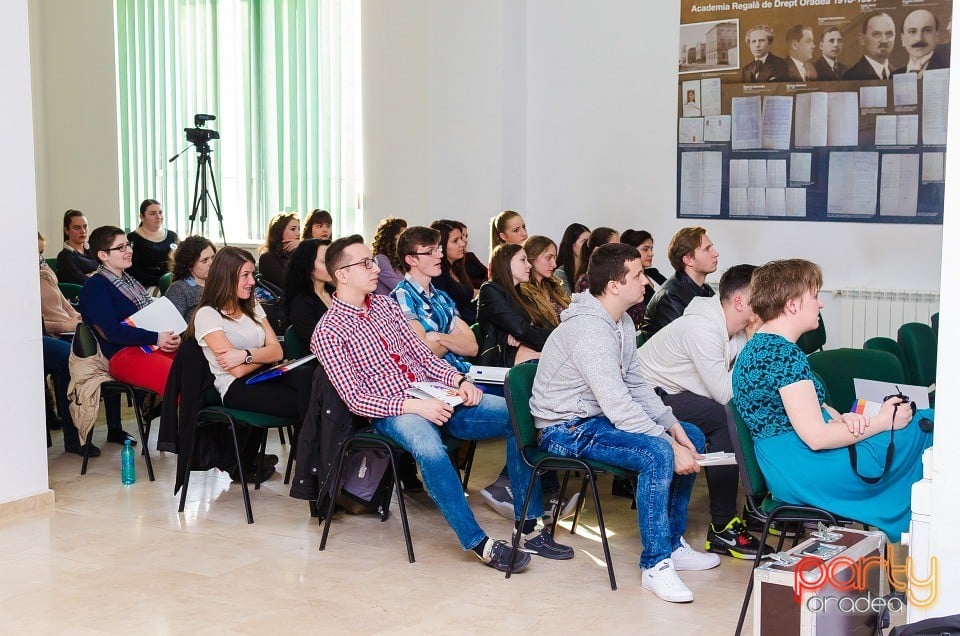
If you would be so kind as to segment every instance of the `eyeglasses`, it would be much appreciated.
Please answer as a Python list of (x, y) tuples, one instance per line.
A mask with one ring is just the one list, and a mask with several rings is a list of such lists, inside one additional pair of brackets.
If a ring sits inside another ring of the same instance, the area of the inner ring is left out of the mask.
[(371, 258), (367, 257), (359, 261), (342, 266), (336, 269), (337, 271), (349, 268), (358, 265), (363, 265), (364, 269), (368, 270), (373, 269), (375, 264), (375, 260)]
[(133, 243), (127, 242), (114, 247), (108, 248), (103, 251), (109, 252), (116, 251), (125, 252), (133, 249)]
[(436, 246), (424, 252), (415, 252), (414, 255), (419, 256), (440, 256), (443, 254), (443, 250), (440, 246)]

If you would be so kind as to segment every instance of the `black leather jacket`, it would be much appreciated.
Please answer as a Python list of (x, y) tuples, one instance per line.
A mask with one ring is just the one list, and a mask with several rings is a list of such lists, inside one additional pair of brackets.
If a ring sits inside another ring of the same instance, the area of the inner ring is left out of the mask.
[(702, 287), (697, 285), (685, 272), (677, 272), (674, 276), (667, 280), (661, 288), (654, 294), (647, 307), (641, 331), (648, 341), (655, 333), (674, 320), (682, 315), (686, 307), (694, 297), (711, 297), (715, 295), (714, 291), (706, 282)]
[(525, 310), (514, 302), (499, 284), (489, 281), (481, 286), (478, 301), (477, 321), (480, 325), (484, 338), (477, 357), (477, 364), (487, 366), (513, 367), (518, 348), (507, 345), (508, 334), (535, 351), (541, 351), (553, 327), (536, 327)]

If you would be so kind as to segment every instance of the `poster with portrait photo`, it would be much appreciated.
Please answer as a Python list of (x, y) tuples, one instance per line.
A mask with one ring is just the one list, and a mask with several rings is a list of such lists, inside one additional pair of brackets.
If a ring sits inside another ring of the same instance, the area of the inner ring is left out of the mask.
[[(730, 192), (738, 194), (734, 209), (744, 209), (744, 194), (730, 184), (730, 163), (782, 160), (795, 156), (809, 157), (809, 177), (795, 184), (787, 199), (802, 202), (806, 209), (780, 215), (779, 190), (766, 197), (768, 214), (733, 215), (739, 218), (790, 218), (794, 220), (943, 224), (943, 181), (916, 177), (913, 160), (885, 158), (887, 152), (910, 157), (942, 156), (945, 151), (953, 0), (889, 0), (869, 4), (850, 3), (798, 6), (768, 6), (760, 2), (730, 3), (712, 0), (681, 0), (681, 44), (678, 80), (678, 117), (693, 116), (692, 98), (702, 112), (698, 116), (722, 116), (733, 121), (729, 138), (704, 127), (703, 150), (721, 152), (723, 184), (719, 218), (731, 217)], [(863, 194), (856, 206), (836, 204), (842, 179), (849, 178), (854, 162), (876, 156), (881, 170), (860, 170), (858, 178), (870, 177), (874, 182), (856, 185)], [(723, 42), (728, 54), (723, 69), (706, 53), (719, 48), (706, 37), (719, 38), (712, 26), (736, 22), (737, 43)], [(784, 132), (774, 143), (763, 143), (763, 135), (767, 130)], [(895, 191), (898, 198), (881, 203), (882, 193)], [(678, 216), (691, 217), (689, 204), (682, 214), (678, 203)], [(678, 159), (678, 191), (684, 186)], [(715, 208), (702, 215), (718, 218)], [(761, 135), (755, 141), (758, 121)]]

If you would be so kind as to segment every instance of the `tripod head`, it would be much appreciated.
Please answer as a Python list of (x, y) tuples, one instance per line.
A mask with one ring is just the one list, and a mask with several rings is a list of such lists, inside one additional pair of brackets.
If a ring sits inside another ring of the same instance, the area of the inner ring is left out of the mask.
[(208, 155), (211, 151), (209, 141), (220, 138), (219, 132), (205, 127), (206, 122), (216, 120), (216, 116), (201, 113), (194, 116), (195, 128), (185, 128), (184, 130), (187, 142), (193, 144), (196, 148), (198, 153), (202, 155)]

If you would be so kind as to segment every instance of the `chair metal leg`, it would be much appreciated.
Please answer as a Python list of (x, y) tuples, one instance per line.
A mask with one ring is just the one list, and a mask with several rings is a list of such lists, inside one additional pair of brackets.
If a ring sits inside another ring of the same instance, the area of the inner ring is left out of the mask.
[[(262, 472), (262, 465), (267, 443), (268, 430), (263, 430), (262, 439), (259, 448), (257, 458), (255, 478), (255, 490), (259, 490), (261, 485), (259, 477)], [(280, 427), (278, 431), (282, 430)]]
[(602, 545), (604, 552), (611, 588), (613, 591), (617, 591), (617, 586), (605, 528), (597, 485), (595, 477), (592, 470), (587, 470), (586, 475), (591, 487)]
[(394, 478), (398, 504), (408, 557), (409, 563), (414, 563), (415, 561), (405, 504), (402, 486), (396, 464), (396, 456), (392, 449), (388, 448), (390, 453), (390, 463)]
[(512, 573), (519, 544), (523, 522), (526, 516), (530, 502), (531, 496), (538, 472), (541, 469), (539, 461), (535, 466), (527, 486), (524, 501), (520, 515), (519, 527), (515, 527), (512, 540), (512, 549), (506, 572), (505, 578), (509, 579)]
[(277, 427), (280, 443), (282, 445), (286, 445), (286, 442), (283, 429), (282, 427)]
[(179, 507), (178, 511), (182, 513), (185, 507), (185, 502), (190, 476), (191, 475), (197, 436), (198, 434), (199, 426), (195, 426), (190, 441), (190, 446), (187, 455), (187, 461), (183, 484), (181, 486), (181, 494)]
[[(318, 550), (324, 551), (330, 527), (336, 504), (336, 499), (341, 487), (341, 474), (345, 455), (351, 444), (348, 442), (341, 447), (338, 459), (336, 471), (331, 478), (331, 485), (329, 491), (329, 502), (320, 544)], [(322, 492), (320, 498), (322, 502)]]
[(462, 487), (465, 493), (466, 492), (468, 483), (472, 470), (477, 442), (476, 440), (471, 440), (469, 444), (469, 448), (467, 460), (464, 469), (464, 474), (462, 482)]
[(296, 431), (290, 428), (288, 431), (291, 442), (283, 481), (284, 485), (290, 484), (289, 483), (292, 471), (293, 464), (295, 460), (298, 447), (298, 435)]
[(155, 481), (155, 478), (148, 446), (149, 438), (148, 430), (145, 426), (140, 405), (131, 386), (130, 395), (133, 401), (133, 407), (137, 422), (138, 429), (142, 446), (142, 452), (146, 464), (149, 481)]
[(575, 535), (581, 513), (585, 504), (585, 497), (588, 484), (588, 479), (586, 475), (583, 476), (577, 507), (572, 524), (570, 533)]
[(552, 510), (552, 516), (553, 522), (550, 529), (551, 538), (555, 538), (555, 534), (559, 519), (560, 510), (563, 503), (567, 487), (571, 470), (565, 470), (558, 494), (557, 501)]
[(89, 455), (90, 444), (92, 443), (93, 432), (94, 428), (91, 428), (87, 435), (86, 442), (84, 446), (83, 459), (81, 470), (81, 475), (85, 475), (87, 471), (87, 467), (88, 463)]
[(228, 416), (228, 426), (231, 432), (237, 465), (237, 470), (239, 474), (246, 515), (248, 524), (254, 523), (248, 488), (237, 437), (237, 433), (236, 424), (232, 417)]
[[(750, 573), (749, 578), (735, 632), (735, 636), (740, 636), (741, 634), (753, 588), (754, 577), (753, 572), (759, 566), (763, 556), (763, 550), (758, 550), (754, 560), (753, 568)], [(761, 537), (767, 537), (774, 517), (768, 516), (764, 525)], [(783, 537), (783, 533), (781, 533), (780, 544), (777, 551), (779, 552), (782, 547)]]

